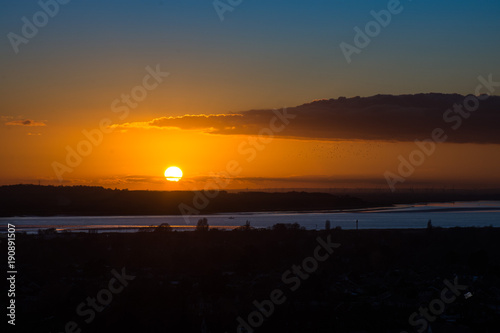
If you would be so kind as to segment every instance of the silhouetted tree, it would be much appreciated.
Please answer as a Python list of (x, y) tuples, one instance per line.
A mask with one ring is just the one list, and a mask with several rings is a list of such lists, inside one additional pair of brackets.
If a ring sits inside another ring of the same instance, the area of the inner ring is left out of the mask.
[(325, 230), (330, 230), (331, 226), (330, 221), (328, 220), (326, 220), (325, 225)]
[(303, 230), (306, 228), (301, 227), (300, 224), (296, 223), (291, 224), (289, 223), (278, 223), (273, 225), (272, 228), (273, 231), (278, 231), (297, 230)]
[(155, 228), (154, 232), (171, 232), (172, 230), (171, 226), (167, 223), (163, 223), (161, 224)]
[(249, 231), (254, 229), (252, 226), (251, 228), (250, 221), (247, 220), (244, 225), (238, 227), (233, 230), (240, 231)]
[(196, 231), (207, 231), (209, 230), (209, 226), (207, 218), (203, 218), (198, 220), (196, 228)]

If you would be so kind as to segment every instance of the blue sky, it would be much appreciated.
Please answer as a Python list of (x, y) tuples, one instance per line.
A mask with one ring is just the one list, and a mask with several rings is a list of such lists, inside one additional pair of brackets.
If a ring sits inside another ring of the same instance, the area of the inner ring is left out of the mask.
[[(241, 111), (246, 109), (300, 104), (314, 99), (344, 96), (430, 92), (472, 92), (477, 75), (500, 74), (500, 1), (401, 1), (402, 13), (393, 16), (391, 22), (359, 55), (354, 54), (352, 64), (347, 64), (339, 46), (341, 42), (353, 43), (355, 25), (361, 27), (373, 19), (369, 12), (385, 9), (389, 1), (336, 1), (246, 0), (225, 15), (221, 23), (211, 0), (183, 1), (152, 0), (138, 1), (73, 1), (61, 6), (58, 14), (26, 45), (21, 45), (19, 54), (14, 53), (7, 37), (8, 32), (20, 33), (22, 16), (30, 17), (41, 8), (36, 1), (4, 1), (0, 27), (3, 37), (1, 42), (2, 76), (11, 85), (0, 90), (7, 96), (17, 96), (22, 89), (44, 90), (48, 85), (61, 92), (71, 87), (79, 108), (96, 109), (102, 102), (93, 92), (109, 89), (118, 93), (127, 87), (125, 83), (142, 73), (146, 65), (160, 63), (172, 73), (170, 91), (184, 92), (191, 89), (189, 100), (184, 96), (187, 111), (192, 113)], [(5, 106), (17, 105), (20, 110), (31, 107), (29, 103), (18, 103), (8, 98)], [(62, 113), (63, 105), (56, 105), (54, 113)], [(76, 91), (85, 90), (85, 103)], [(41, 96), (39, 103), (43, 105), (50, 103)], [(193, 104), (192, 99), (201, 101)]]

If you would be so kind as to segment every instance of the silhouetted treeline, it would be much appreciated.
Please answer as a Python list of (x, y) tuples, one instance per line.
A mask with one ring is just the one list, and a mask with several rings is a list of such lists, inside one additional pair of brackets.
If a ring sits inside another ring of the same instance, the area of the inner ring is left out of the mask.
[(40, 216), (67, 215), (176, 215), (182, 213), (178, 206), (184, 204), (188, 214), (195, 212), (205, 213), (260, 211), (295, 211), (341, 209), (366, 207), (370, 205), (360, 199), (344, 195), (342, 196), (324, 193), (293, 192), (282, 193), (249, 192), (231, 193), (221, 190), (214, 198), (212, 193), (180, 191), (133, 191), (84, 186), (49, 186), (27, 185), (0, 186), (0, 216), (38, 215)]
[(183, 191), (135, 191), (112, 189), (94, 186), (49, 186), (27, 185), (11, 185), (9, 186), (0, 186), (0, 216), (12, 216), (35, 215), (41, 216), (70, 215), (94, 216), (103, 215), (177, 215), (182, 213), (178, 206), (183, 204), (188, 214), (204, 214), (228, 212), (289, 211), (303, 211), (349, 209), (382, 206), (388, 206), (392, 204), (408, 204), (420, 202), (466, 201), (481, 200), (500, 200), (500, 191), (488, 190), (481, 191), (463, 190), (432, 190), (385, 192), (354, 190), (340, 194), (305, 192), (243, 192), (235, 193), (220, 191), (214, 197), (214, 193)]

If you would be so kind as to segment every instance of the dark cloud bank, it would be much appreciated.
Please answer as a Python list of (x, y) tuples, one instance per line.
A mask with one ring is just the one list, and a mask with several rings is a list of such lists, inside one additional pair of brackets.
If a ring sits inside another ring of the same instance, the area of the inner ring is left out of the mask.
[[(479, 102), (479, 108), (473, 112), (469, 112), (463, 107), (460, 113), (455, 106), (462, 106), (467, 97), (457, 94), (444, 94), (430, 93), (411, 95), (378, 95), (370, 97), (342, 98), (316, 101), (296, 107), (287, 108), (287, 113), (297, 116), (281, 131), (277, 132), (275, 136), (302, 139), (339, 140), (372, 140), (405, 142), (430, 138), (434, 128), (442, 128), (448, 137), (447, 142), (461, 143), (500, 144), (499, 130), (500, 124), (500, 96), (491, 96)], [(116, 126), (123, 128), (141, 127), (146, 128), (172, 127), (183, 129), (198, 129), (214, 134), (256, 134), (264, 128), (269, 127), (271, 119), (276, 116), (274, 110), (251, 110), (237, 114), (215, 115), (187, 115), (180, 117), (164, 117), (155, 119), (147, 123), (131, 123)], [(277, 127), (282, 123), (276, 122)], [(472, 100), (468, 103), (473, 106)]]

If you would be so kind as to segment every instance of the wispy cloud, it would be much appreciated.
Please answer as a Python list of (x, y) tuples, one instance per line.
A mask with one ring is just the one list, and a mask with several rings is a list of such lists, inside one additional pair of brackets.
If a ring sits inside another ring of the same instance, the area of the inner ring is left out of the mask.
[(136, 122), (120, 124), (115, 124), (111, 126), (112, 128), (123, 129), (128, 129), (137, 128), (135, 129), (174, 128), (188, 130), (203, 130), (208, 132), (215, 131), (222, 129), (227, 129), (236, 128), (236, 126), (242, 126), (246, 123), (245, 114), (215, 114), (207, 115), (201, 114), (203, 115), (187, 115), (176, 117), (164, 117), (156, 118), (150, 121), (144, 122)]
[[(344, 98), (316, 101), (296, 107), (287, 109), (287, 113), (296, 115), (296, 119), (287, 126), (278, 136), (287, 138), (323, 140), (327, 141), (344, 140), (400, 141), (405, 142), (428, 138), (433, 129), (440, 127), (450, 127), (455, 123), (450, 113), (448, 120), (442, 119), (445, 112), (462, 103), (465, 97), (457, 94), (419, 94), (398, 96), (380, 95), (363, 98)], [(162, 117), (144, 122), (136, 122), (112, 125), (112, 127), (122, 129), (151, 129), (174, 128), (185, 130), (199, 130), (207, 133), (229, 135), (257, 135), (261, 129), (270, 126), (270, 122), (275, 116), (274, 110), (252, 110), (234, 114), (196, 115), (187, 115), (179, 117)], [(463, 121), (463, 126), (449, 136), (448, 142), (463, 143), (500, 144), (500, 137), (497, 133), (500, 123), (500, 97), (493, 96), (481, 103), (480, 108)]]
[(22, 120), (16, 120), (10, 121), (5, 123), (5, 125), (10, 126), (46, 126), (45, 122), (41, 121), (36, 121), (28, 119), (24, 119)]

